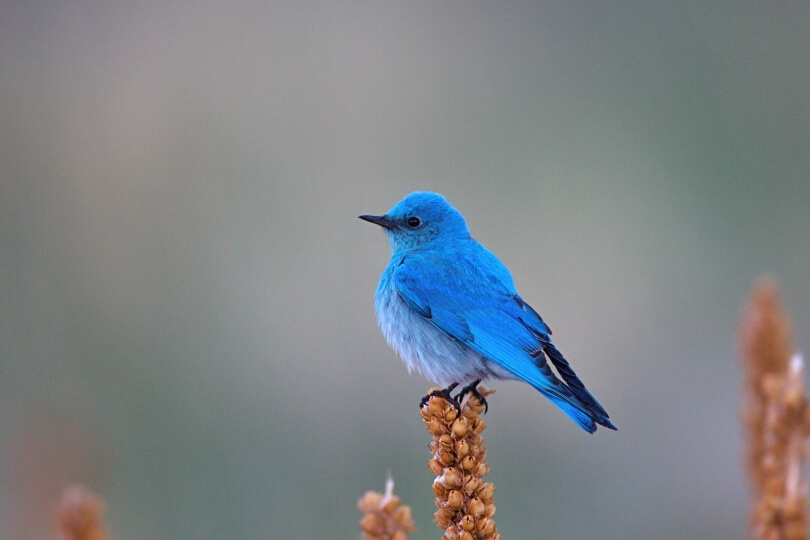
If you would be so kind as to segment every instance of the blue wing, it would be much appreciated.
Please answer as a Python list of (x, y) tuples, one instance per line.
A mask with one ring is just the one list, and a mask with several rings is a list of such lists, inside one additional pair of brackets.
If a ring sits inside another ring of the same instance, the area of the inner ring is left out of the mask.
[[(615, 429), (604, 410), (576, 375), (567, 361), (551, 341), (551, 331), (541, 317), (516, 292), (509, 272), (494, 255), (476, 243), (474, 257), (460, 251), (452, 257), (443, 258), (430, 253), (418, 252), (408, 255), (394, 272), (394, 282), (399, 295), (408, 306), (450, 337), (462, 343), (531, 385), (549, 398), (588, 432), (596, 431), (596, 423)], [(562, 379), (558, 378), (547, 362), (547, 356)]]

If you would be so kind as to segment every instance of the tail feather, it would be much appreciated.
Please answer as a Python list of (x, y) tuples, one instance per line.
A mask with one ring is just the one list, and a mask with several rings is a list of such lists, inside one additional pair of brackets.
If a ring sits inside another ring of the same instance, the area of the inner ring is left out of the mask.
[[(518, 297), (515, 297), (524, 309), (529, 309), (545, 327), (545, 331), (541, 331), (535, 326), (526, 323), (522, 318), (517, 318), (523, 325), (540, 343), (525, 349), (544, 378), (543, 382), (533, 381), (531, 377), (521, 377), (550, 399), (585, 430), (592, 433), (596, 430), (596, 424), (615, 430), (618, 430), (609, 419), (609, 415), (588, 390), (559, 350), (553, 344), (550, 337), (551, 332), (536, 312)], [(556, 369), (555, 375), (546, 359), (547, 357)]]
[[(613, 430), (617, 429), (610, 420), (607, 412), (591, 394), (576, 374), (560, 351), (551, 343), (545, 343), (544, 351), (554, 365), (564, 382), (558, 381), (556, 386), (548, 387), (535, 387), (548, 398), (583, 429), (589, 433), (595, 432), (597, 424)], [(541, 371), (548, 370), (548, 366), (536, 360), (537, 364)]]
[(616, 431), (618, 429), (612, 424), (607, 415), (596, 415), (589, 409), (573, 394), (566, 394), (559, 389), (568, 388), (561, 384), (557, 387), (544, 387), (534, 386), (539, 391), (556, 405), (568, 416), (587, 432), (594, 433), (597, 428), (597, 424)]
[(592, 434), (596, 431), (597, 427), (596, 422), (591, 416), (569, 402), (557, 396), (553, 396), (541, 390), (541, 392), (545, 395), (567, 415), (586, 431)]
[(606, 412), (587, 389), (585, 388), (584, 384), (578, 377), (560, 351), (551, 343), (546, 343), (544, 349), (544, 351), (552, 362), (560, 375), (570, 389), (580, 400), (580, 401), (597, 415), (606, 416)]

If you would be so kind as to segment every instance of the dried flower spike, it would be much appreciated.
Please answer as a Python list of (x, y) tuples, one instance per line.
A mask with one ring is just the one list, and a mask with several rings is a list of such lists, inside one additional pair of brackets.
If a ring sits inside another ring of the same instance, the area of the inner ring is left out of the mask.
[(386, 491), (384, 495), (373, 491), (368, 491), (358, 502), (358, 507), (365, 514), (359, 523), (363, 533), (362, 540), (408, 540), (408, 533), (416, 530), (411, 514), (410, 506), (402, 505), (399, 497), (393, 494), (394, 484), (393, 480), (389, 477), (386, 484)]
[[(486, 426), (480, 415), (484, 412), (484, 405), (472, 394), (467, 394), (461, 405), (461, 415), (444, 397), (432, 396), (420, 411), (427, 430), (434, 437), (429, 447), (434, 456), (427, 465), (436, 476), (433, 485), (437, 510), (434, 515), (437, 526), (445, 531), (442, 540), (501, 540), (493, 518), (495, 512), (493, 484), (481, 480), (489, 471), (482, 433)], [(479, 393), (485, 397), (495, 392), (478, 386)]]
[(748, 441), (747, 462), (754, 498), (751, 514), (751, 538), (759, 540), (808, 540), (808, 489), (802, 473), (807, 452), (806, 437), (810, 423), (810, 407), (804, 391), (803, 362), (800, 355), (792, 355), (793, 348), (790, 322), (781, 304), (777, 288), (773, 283), (762, 279), (755, 287), (740, 323), (742, 361), (746, 370), (745, 382), (744, 425)]
[(104, 504), (100, 497), (83, 487), (75, 486), (65, 490), (58, 505), (57, 516), (58, 540), (108, 540), (103, 521), (103, 512)]

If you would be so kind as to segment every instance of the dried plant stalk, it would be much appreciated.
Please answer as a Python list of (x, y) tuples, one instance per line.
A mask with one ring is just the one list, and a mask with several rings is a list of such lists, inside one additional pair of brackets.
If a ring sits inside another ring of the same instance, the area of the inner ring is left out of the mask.
[(777, 287), (769, 281), (761, 280), (754, 288), (740, 325), (742, 359), (746, 369), (745, 382), (745, 398), (743, 415), (748, 445), (746, 460), (754, 496), (751, 514), (751, 538), (759, 540), (807, 540), (810, 536), (808, 532), (808, 488), (802, 472), (807, 453), (806, 437), (810, 429), (810, 407), (804, 394), (803, 363), (799, 355), (791, 356), (793, 350), (790, 321), (781, 304)]
[[(436, 476), (433, 487), (437, 509), (434, 515), (437, 526), (445, 531), (442, 540), (501, 540), (493, 517), (495, 512), (493, 484), (481, 480), (489, 471), (482, 433), (486, 426), (480, 415), (484, 412), (484, 406), (472, 393), (462, 402), (460, 417), (452, 405), (444, 397), (432, 396), (420, 411), (428, 432), (434, 437), (429, 448), (434, 455), (427, 465)], [(485, 397), (494, 391), (479, 387), (480, 394)]]
[(385, 495), (370, 490), (359, 500), (358, 507), (364, 514), (359, 526), (363, 532), (362, 540), (408, 540), (408, 533), (416, 530), (411, 514), (410, 506), (402, 505), (399, 497), (393, 494), (394, 482), (390, 477), (387, 481)]
[(105, 530), (103, 518), (104, 503), (102, 499), (84, 487), (74, 486), (65, 490), (59, 502), (57, 514), (58, 540), (108, 540), (109, 538)]

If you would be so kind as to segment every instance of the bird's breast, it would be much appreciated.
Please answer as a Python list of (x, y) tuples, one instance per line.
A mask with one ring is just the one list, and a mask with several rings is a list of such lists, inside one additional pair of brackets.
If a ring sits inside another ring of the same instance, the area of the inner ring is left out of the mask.
[(447, 386), (451, 383), (469, 381), (482, 376), (486, 370), (483, 359), (471, 349), (442, 332), (434, 324), (411, 309), (398, 294), (393, 278), (393, 268), (389, 267), (383, 274), (376, 293), (375, 306), (379, 326), (388, 343), (400, 356), (410, 372), (416, 371), (429, 380), (442, 386)]

